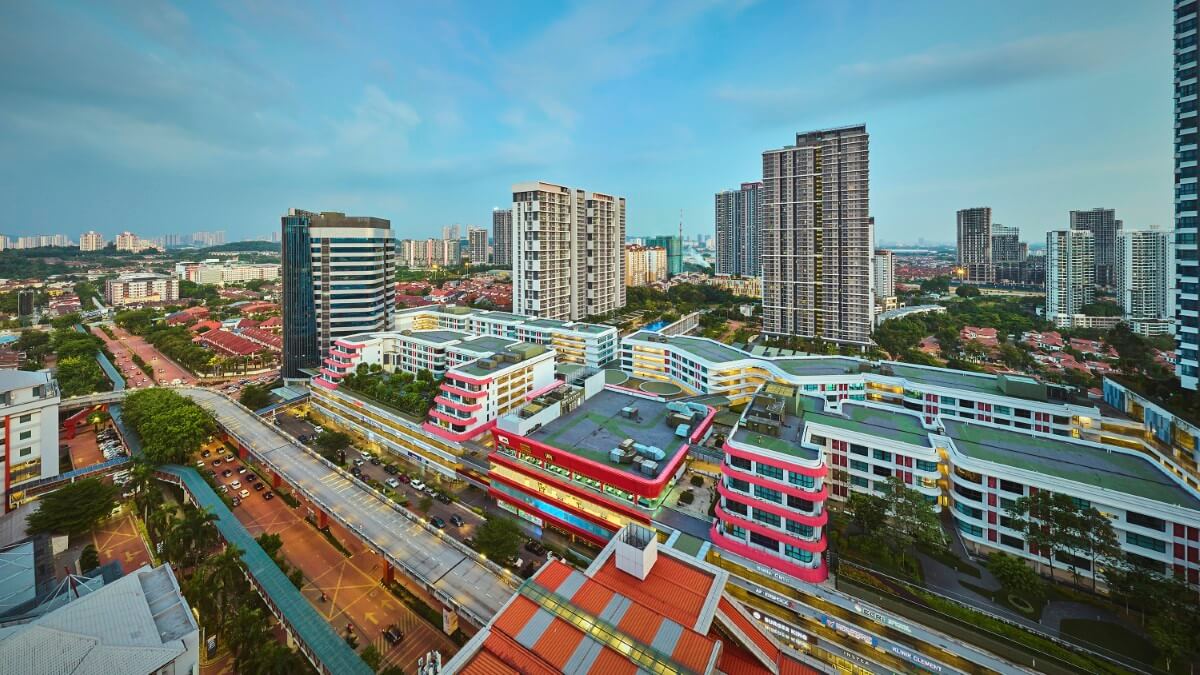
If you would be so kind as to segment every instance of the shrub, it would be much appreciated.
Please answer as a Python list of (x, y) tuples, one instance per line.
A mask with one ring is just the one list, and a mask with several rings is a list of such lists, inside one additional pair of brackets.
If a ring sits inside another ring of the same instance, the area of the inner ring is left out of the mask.
[(690, 489), (681, 493), (678, 500), (680, 504), (688, 505), (693, 503), (695, 498), (694, 494)]

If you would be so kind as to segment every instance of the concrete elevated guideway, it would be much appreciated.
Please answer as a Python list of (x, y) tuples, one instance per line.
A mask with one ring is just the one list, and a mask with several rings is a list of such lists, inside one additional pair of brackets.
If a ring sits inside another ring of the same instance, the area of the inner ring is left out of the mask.
[(455, 542), (432, 533), (422, 524), (411, 519), (392, 503), (342, 472), (256, 416), (252, 412), (218, 393), (199, 388), (179, 387), (177, 391), (195, 401), (214, 415), (220, 425), (262, 462), (311, 501), (325, 509), (328, 515), (377, 550), (390, 564), (403, 570), (445, 604), (472, 623), (481, 626), (500, 610), (516, 588), (515, 578), (492, 565), (482, 563)]
[[(372, 547), (394, 568), (399, 568), (450, 609), (457, 611), (462, 618), (480, 628), (496, 614), (516, 590), (517, 578), (500, 567), (478, 560), (470, 549), (447, 537), (440, 537), (394, 504), (256, 416), (251, 411), (219, 393), (195, 387), (171, 387), (209, 411), (224, 430), (260, 462), (324, 511), (322, 515), (333, 519)], [(121, 401), (126, 392), (116, 391), (71, 398), (61, 404), (67, 408)]]

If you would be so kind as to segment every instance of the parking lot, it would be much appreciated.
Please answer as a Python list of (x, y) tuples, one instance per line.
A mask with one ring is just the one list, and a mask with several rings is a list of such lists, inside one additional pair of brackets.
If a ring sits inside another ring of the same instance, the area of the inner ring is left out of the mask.
[(148, 548), (135, 526), (133, 518), (127, 508), (118, 515), (108, 520), (93, 530), (92, 541), (97, 550), (101, 565), (114, 560), (119, 561), (123, 570), (128, 573), (150, 563), (151, 559)]
[[(269, 484), (260, 491), (246, 485), (262, 485), (265, 481), (261, 479), (239, 459), (227, 461), (223, 444), (215, 443), (205, 447), (209, 452), (204, 470), (214, 470), (217, 484), (226, 488), (228, 494), (248, 493), (233, 510), (240, 522), (255, 536), (266, 532), (278, 534), (283, 542), (282, 553), (287, 562), (302, 571), (306, 580), (301, 592), (338, 632), (343, 632), (348, 624), (352, 626), (362, 649), (369, 640), (384, 654), (384, 664), (415, 670), (416, 659), (432, 649), (438, 649), (446, 659), (457, 650), (450, 639), (410, 609), (382, 585), (384, 570), (381, 559), (362, 543), (331, 524), (331, 533), (351, 555), (345, 555), (304, 519), (310, 510), (302, 503), (297, 509), (290, 508), (282, 499), (266, 499), (265, 495), (272, 492)], [(384, 636), (383, 631), (393, 626), (403, 633), (403, 639), (393, 645)], [(220, 464), (212, 466), (217, 457), (220, 449)], [(241, 487), (232, 487), (236, 480)]]

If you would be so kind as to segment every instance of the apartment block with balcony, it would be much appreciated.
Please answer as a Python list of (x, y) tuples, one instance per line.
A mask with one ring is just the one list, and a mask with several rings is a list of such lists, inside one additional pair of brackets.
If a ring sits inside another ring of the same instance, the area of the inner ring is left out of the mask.
[(708, 431), (715, 411), (704, 404), (681, 401), (667, 402), (605, 388), (603, 372), (592, 372), (532, 400), (525, 406), (500, 418), (492, 432), (495, 445), (489, 457), (490, 495), (498, 505), (538, 528), (547, 528), (603, 545), (617, 530), (629, 523), (647, 524), (683, 471), (688, 448)]
[(60, 398), (58, 384), (48, 371), (35, 371), (2, 370), (0, 374), (0, 417), (3, 423), (0, 432), (3, 436), (4, 453), (0, 460), (3, 466), (5, 501), (5, 513), (26, 502), (23, 486), (34, 481), (59, 475), (58, 428), (58, 413)]

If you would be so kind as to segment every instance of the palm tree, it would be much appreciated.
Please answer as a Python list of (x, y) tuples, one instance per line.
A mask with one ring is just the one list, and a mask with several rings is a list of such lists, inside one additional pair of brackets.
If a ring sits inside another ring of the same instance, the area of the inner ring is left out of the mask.
[(142, 460), (134, 463), (130, 473), (130, 487), (134, 493), (134, 502), (143, 520), (147, 520), (152, 509), (163, 503), (163, 497), (161, 491), (157, 489), (153, 472), (154, 468)]
[(267, 628), (267, 619), (261, 610), (244, 604), (225, 626), (224, 636), (234, 658), (235, 669), (239, 672), (246, 672), (247, 660), (260, 645), (272, 639)]
[(168, 558), (183, 567), (194, 567), (201, 557), (216, 544), (218, 537), (217, 531), (213, 524), (217, 518), (215, 514), (192, 506), (184, 507), (183, 517), (171, 531), (163, 546)]
[(221, 553), (207, 558), (201, 565), (203, 575), (207, 581), (207, 592), (214, 596), (217, 611), (216, 625), (219, 632), (224, 625), (226, 620), (235, 610), (233, 604), (245, 598), (249, 589), (241, 559), (242, 551), (235, 546), (228, 546)]
[(275, 641), (271, 640), (264, 643), (252, 651), (247, 660), (247, 667), (244, 672), (250, 675), (293, 675), (306, 669), (307, 665), (302, 655)]
[(146, 519), (147, 526), (152, 537), (161, 542), (166, 540), (171, 529), (175, 522), (176, 507), (166, 504), (161, 504), (149, 513)]

